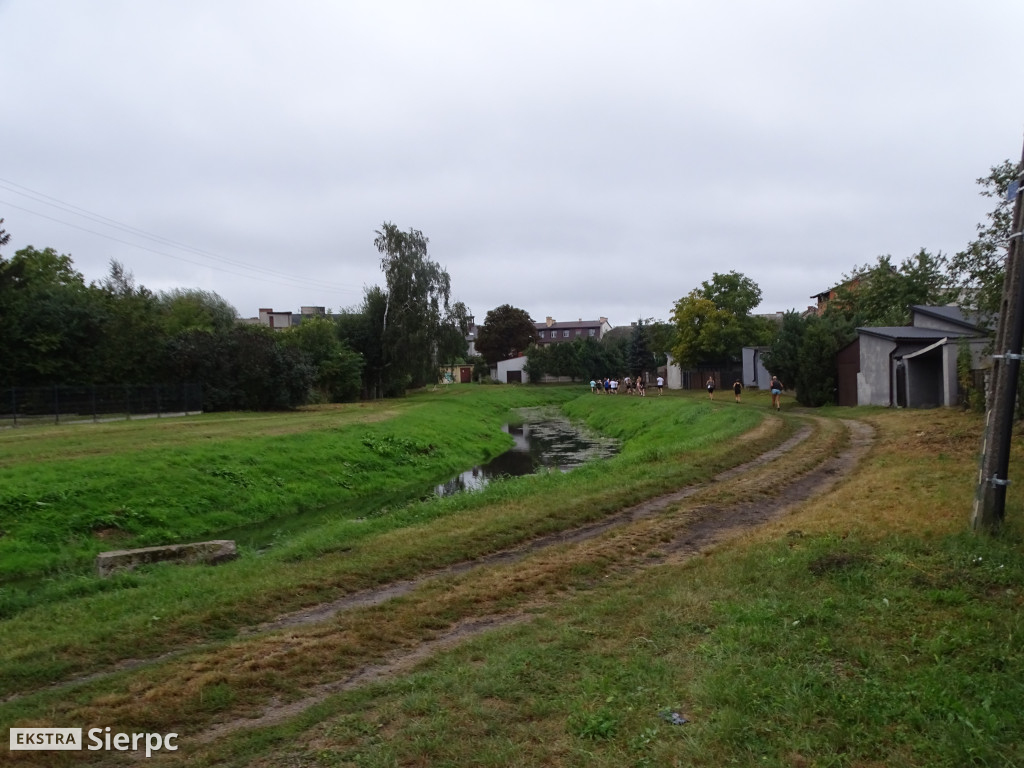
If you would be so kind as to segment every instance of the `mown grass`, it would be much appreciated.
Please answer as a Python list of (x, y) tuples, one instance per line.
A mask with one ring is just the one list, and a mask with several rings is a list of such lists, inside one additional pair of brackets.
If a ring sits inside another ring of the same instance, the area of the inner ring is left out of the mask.
[[(164, 756), (163, 764), (258, 766), (721, 766), (1024, 766), (1024, 729), (1016, 712), (1023, 693), (1021, 491), (1011, 485), (1007, 529), (996, 539), (967, 532), (980, 434), (978, 418), (948, 411), (837, 410), (830, 415), (865, 418), (878, 430), (873, 450), (852, 477), (781, 518), (695, 558), (672, 554), (691, 517), (771, 497), (784, 476), (836, 451), (845, 440), (836, 422), (818, 423), (816, 435), (781, 459), (712, 485), (660, 513), (580, 544), (567, 544), (469, 573), (443, 576), (383, 605), (353, 609), (319, 624), (246, 637), (236, 631), (286, 610), (527, 541), (536, 536), (593, 521), (651, 494), (708, 479), (719, 470), (750, 458), (792, 432), (794, 421), (778, 424), (769, 412), (755, 396), (739, 406), (677, 396), (650, 407), (635, 399), (593, 397), (567, 397), (563, 409), (626, 441), (619, 457), (566, 475), (548, 474), (496, 484), (476, 495), (400, 505), (358, 523), (338, 517), (222, 568), (152, 568), (104, 594), (52, 602), (0, 623), (0, 678), (9, 693), (108, 665), (132, 652), (140, 658), (185, 643), (188, 652), (134, 670), (61, 689), (34, 693), (0, 704), (0, 721), (11, 724), (92, 725), (181, 732), (182, 752)], [(257, 716), (272, 703), (300, 703), (312, 692), (451, 632), (468, 619), (520, 620), (435, 654), (413, 670), (315, 699), (279, 724), (245, 728), (202, 745), (197, 736), (212, 726)], [(118, 764), (118, 755), (23, 753), (24, 765)]]
[[(1019, 490), (1011, 494), (1007, 529), (996, 539), (967, 531), (980, 426), (976, 418), (948, 412), (866, 413), (879, 431), (875, 449), (854, 478), (782, 519), (704, 556), (599, 580), (526, 622), (476, 638), (423, 664), (418, 671), (332, 697), (293, 721), (231, 738), (199, 759), (198, 764), (319, 766), (534, 765), (557, 766), (1008, 766), (1024, 764), (1024, 731), (1018, 709), (1024, 690), (1022, 511)], [(674, 725), (673, 713), (688, 721)]]
[[(336, 698), (299, 728), (280, 730), (271, 753), (255, 760), (267, 744), (250, 753), (241, 739), (230, 750), (244, 755), (233, 764), (370, 766), (411, 765), (677, 766), (692, 765), (846, 766), (881, 765), (949, 766), (1021, 764), (1022, 748), (1018, 708), (1023, 670), (1019, 586), (1024, 564), (1014, 547), (960, 535), (925, 553), (904, 538), (867, 543), (822, 536), (720, 553), (687, 566), (667, 568), (604, 587), (548, 613), (530, 625), (500, 631), (436, 658), (418, 673)], [(672, 712), (689, 722), (672, 725)]]
[[(316, 427), (303, 434), (281, 420), (289, 415), (268, 417), (268, 431), (308, 436), (308, 445), (294, 445), (295, 471), (311, 482), (329, 476), (304, 466), (303, 458), (322, 450), (325, 438), (346, 447), (345, 462), (364, 468), (352, 484), (367, 504), (354, 507), (338, 504), (300, 530), (285, 529), (272, 546), (244, 551), (240, 560), (216, 569), (155, 566), (108, 581), (80, 573), (56, 578), (41, 591), (21, 595), (10, 589), (7, 620), (0, 624), (0, 692), (9, 694), (107, 666), (123, 659), (154, 656), (183, 646), (231, 638), (239, 630), (288, 611), (508, 547), (540, 535), (585, 523), (661, 490), (710, 476), (716, 469), (757, 453), (763, 444), (747, 441), (738, 452), (729, 443), (762, 419), (763, 412), (752, 409), (715, 409), (681, 398), (629, 402), (629, 398), (581, 398), (574, 388), (465, 388), (386, 404), (389, 419), (351, 420), (338, 430), (321, 414), (314, 414)], [(409, 489), (464, 467), (447, 464), (449, 455), (478, 456), (493, 445), (510, 407), (540, 402), (565, 403), (576, 418), (596, 421), (614, 411), (618, 433), (628, 441), (622, 455), (564, 476), (556, 473), (495, 483), (480, 493), (408, 502)], [(129, 473), (169, 476), (165, 482), (187, 501), (187, 484), (173, 482), (175, 472), (189, 473), (201, 457), (250, 455), (264, 451), (267, 437), (240, 437), (237, 429), (213, 419), (218, 438), (201, 437), (197, 455), (170, 465), (162, 452), (134, 452)], [(67, 477), (94, 458), (61, 459), (54, 451), (50, 460), (61, 465)], [(45, 467), (21, 466), (30, 478), (45, 476)], [(129, 466), (118, 459), (106, 465), (109, 471)], [(244, 432), (254, 433), (253, 419), (245, 419)], [(676, 414), (690, 413), (683, 425), (675, 424)], [(466, 443), (460, 455), (451, 446), (452, 442)], [(373, 456), (400, 447), (397, 455)], [(174, 449), (188, 454), (190, 442)], [(309, 415), (291, 414), (299, 423)]]
[(191, 541), (225, 530), (269, 520), (318, 512), (359, 517), (388, 504), (399, 503), (467, 466), (503, 451), (510, 441), (499, 429), (511, 406), (567, 399), (566, 389), (543, 394), (521, 388), (502, 397), (485, 391), (470, 404), (461, 396), (434, 398), (426, 408), (423, 399), (280, 414), (228, 414), (109, 424), (88, 424), (41, 430), (10, 430), (0, 438), (0, 585), (32, 576), (87, 572), (97, 551)]

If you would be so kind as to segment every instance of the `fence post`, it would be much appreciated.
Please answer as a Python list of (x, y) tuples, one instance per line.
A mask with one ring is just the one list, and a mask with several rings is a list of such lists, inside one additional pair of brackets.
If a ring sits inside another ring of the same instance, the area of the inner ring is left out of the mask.
[(59, 385), (54, 385), (54, 410), (55, 424), (59, 424), (60, 407), (59, 402)]

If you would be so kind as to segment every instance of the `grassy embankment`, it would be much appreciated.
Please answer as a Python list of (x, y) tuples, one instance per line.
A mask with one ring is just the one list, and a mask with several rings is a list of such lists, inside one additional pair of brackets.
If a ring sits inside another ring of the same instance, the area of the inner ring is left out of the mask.
[[(0, 457), (6, 492), (3, 545), (11, 552), (28, 552), (30, 570), (51, 567), (45, 547), (56, 547), (70, 565), (31, 590), (5, 588), (6, 619), (0, 625), (0, 693), (7, 695), (94, 670), (127, 658), (147, 657), (192, 644), (232, 638), (240, 629), (323, 600), (479, 556), (597, 518), (634, 501), (709, 476), (718, 467), (736, 463), (776, 438), (745, 441), (743, 450), (727, 450), (728, 442), (760, 421), (757, 411), (718, 411), (680, 399), (579, 398), (579, 388), (460, 388), (401, 401), (288, 414), (219, 416), (4, 433)], [(408, 503), (434, 484), (505, 447), (508, 437), (499, 431), (510, 407), (563, 402), (581, 420), (590, 413), (599, 426), (614, 412), (606, 431), (626, 440), (621, 456), (563, 477), (557, 474), (496, 483), (478, 494)], [(154, 529), (172, 540), (216, 535), (225, 526), (272, 515), (282, 518), (282, 534), (269, 546), (244, 550), (241, 560), (216, 569), (157, 566), (102, 581), (84, 571), (95, 550), (158, 542)], [(285, 525), (288, 515), (305, 514), (303, 527)], [(696, 460), (681, 464), (684, 452)]]
[[(1020, 608), (1024, 559), (1014, 529), (995, 541), (965, 532), (980, 433), (977, 419), (952, 412), (836, 412), (870, 419), (879, 430), (876, 446), (855, 477), (783, 519), (695, 560), (672, 555), (691, 514), (773, 496), (782, 477), (839, 450), (845, 435), (834, 420), (818, 424), (814, 436), (779, 461), (710, 487), (660, 514), (589, 541), (535, 553), (517, 561), (436, 579), (389, 603), (348, 611), (323, 623), (242, 637), (235, 631), (285, 608), (433, 568), (596, 518), (655, 493), (701, 480), (764, 449), (783, 435), (774, 416), (745, 440), (736, 436), (768, 413), (754, 397), (742, 406), (678, 397), (649, 402), (589, 396), (566, 401), (564, 409), (626, 439), (622, 456), (575, 473), (504, 482), (471, 497), (396, 507), (365, 522), (388, 521), (392, 527), (361, 539), (347, 540), (350, 522), (335, 519), (221, 569), (153, 569), (108, 592), (44, 602), (0, 623), (0, 675), (11, 693), (124, 658), (123, 632), (142, 654), (204, 639), (186, 654), (63, 690), (33, 693), (0, 706), (3, 722), (178, 730), (182, 747), (168, 762), (194, 765), (387, 766), (396, 765), (852, 765), (1012, 765), (1024, 762), (1017, 704), (1024, 692)], [(511, 616), (530, 617), (465, 642), (414, 670), (345, 692), (337, 681), (469, 622)], [(297, 704), (291, 718), (202, 742), (199, 735), (212, 725), (255, 716), (274, 702)], [(117, 764), (114, 755), (24, 753), (25, 765)], [(93, 613), (108, 610), (117, 630), (97, 633)], [(1011, 487), (1010, 519), (1022, 512), (1019, 493)], [(204, 598), (209, 592), (230, 608), (221, 614)], [(668, 723), (672, 711), (686, 716), (685, 726)], [(434, 407), (442, 396), (409, 402)]]

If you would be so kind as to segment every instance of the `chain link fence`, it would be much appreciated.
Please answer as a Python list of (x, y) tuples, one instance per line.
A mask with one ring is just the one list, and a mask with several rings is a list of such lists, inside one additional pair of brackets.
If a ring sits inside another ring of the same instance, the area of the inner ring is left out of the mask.
[(178, 384), (174, 385), (138, 385), (134, 386), (100, 385), (33, 387), (15, 387), (0, 391), (0, 427), (17, 427), (38, 424), (55, 424), (122, 420), (134, 418), (153, 418), (202, 412), (202, 388), (200, 384)]

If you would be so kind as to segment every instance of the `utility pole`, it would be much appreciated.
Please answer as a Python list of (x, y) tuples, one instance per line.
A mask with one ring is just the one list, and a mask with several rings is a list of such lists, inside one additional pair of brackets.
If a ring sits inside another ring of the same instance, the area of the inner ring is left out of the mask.
[(1010, 189), (1014, 197), (1013, 225), (1009, 240), (1005, 274), (993, 356), (992, 381), (987, 401), (986, 422), (978, 482), (971, 522), (972, 528), (994, 533), (1000, 529), (1004, 516), (1013, 422), (1024, 339), (1024, 244), (1022, 240), (1022, 198), (1024, 194), (1024, 152), (1017, 179)]

